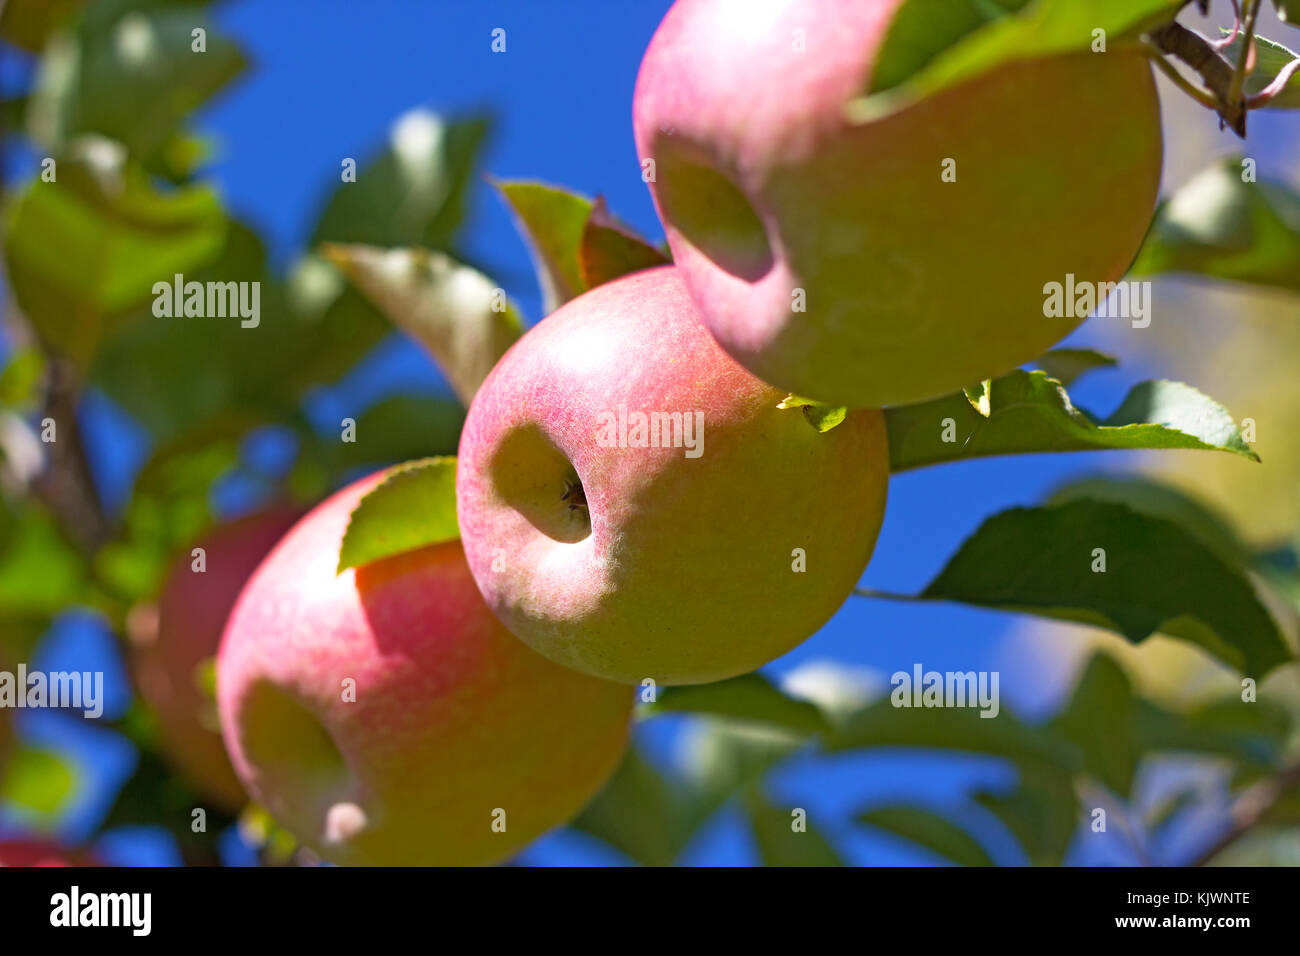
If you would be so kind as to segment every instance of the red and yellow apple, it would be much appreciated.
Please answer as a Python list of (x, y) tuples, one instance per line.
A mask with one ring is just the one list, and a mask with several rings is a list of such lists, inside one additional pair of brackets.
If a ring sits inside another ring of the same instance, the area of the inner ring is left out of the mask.
[(570, 301), (527, 333), (501, 360), (474, 397), (462, 435), (457, 480), (458, 515), (468, 563), (489, 606), (528, 645), (560, 664), (615, 681), (672, 684), (714, 681), (753, 670), (798, 645), (824, 624), (852, 591), (873, 551), (883, 514), (889, 466), (883, 416), (875, 410), (857, 411), (823, 434), (799, 410), (778, 408), (786, 394), (760, 381), (731, 360), (705, 331), (675, 268), (663, 267), (623, 277)]
[(1131, 46), (1013, 62), (869, 122), (852, 120), (845, 107), (868, 91), (879, 54), (901, 0), (677, 0), (654, 35), (640, 69), (634, 100), (634, 133), (641, 161), (654, 160), (652, 193), (678, 266), (710, 332), (735, 359), (766, 382), (835, 405), (874, 407), (925, 400), (1001, 374), (1040, 355), (1087, 317), (1045, 315), (1045, 284), (1117, 281), (1131, 264), (1154, 212), (1162, 154), (1159, 107), (1149, 65)]
[(457, 541), (438, 544), (336, 573), (340, 545), (355, 505), (383, 478), (375, 474), (340, 491), (310, 512), (282, 541), (249, 581), (231, 615), (218, 656), (217, 689), (223, 733), (235, 770), (249, 791), (283, 826), (329, 861), (351, 865), (468, 865), (497, 861), (576, 814), (615, 769), (624, 747), (634, 694), (627, 688), (556, 666), (520, 643), (499, 623), (480, 598)]

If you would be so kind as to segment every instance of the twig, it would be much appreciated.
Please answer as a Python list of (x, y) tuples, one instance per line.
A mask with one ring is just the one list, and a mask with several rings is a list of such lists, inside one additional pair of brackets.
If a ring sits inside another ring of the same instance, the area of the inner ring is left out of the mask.
[[(1175, 22), (1170, 22), (1150, 32), (1146, 39), (1162, 53), (1177, 57), (1198, 73), (1215, 99), (1213, 105), (1223, 122), (1244, 138), (1246, 130), (1246, 109), (1239, 92), (1235, 98), (1231, 95), (1234, 68), (1211, 44), (1207, 39)], [(1197, 101), (1206, 102), (1200, 95)]]
[(51, 509), (70, 539), (87, 555), (93, 554), (108, 539), (110, 527), (97, 495), (78, 420), (80, 389), (79, 377), (68, 361), (51, 355), (48, 366), (47, 397), (42, 417), (55, 421), (55, 441), (49, 444), (49, 456), (45, 470), (34, 484), (34, 490)]
[(1205, 866), (1227, 848), (1249, 833), (1265, 819), (1268, 814), (1292, 788), (1300, 788), (1300, 762), (1284, 769), (1275, 775), (1248, 788), (1234, 803), (1229, 813), (1232, 822), (1230, 828), (1188, 865), (1192, 866)]

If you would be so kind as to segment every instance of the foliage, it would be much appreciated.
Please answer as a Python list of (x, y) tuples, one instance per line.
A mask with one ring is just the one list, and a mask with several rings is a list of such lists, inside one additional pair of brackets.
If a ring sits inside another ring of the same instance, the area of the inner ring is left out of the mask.
[[(93, 608), (125, 643), (176, 556), (220, 517), (212, 501), (224, 481), (254, 481), (265, 500), (289, 498), (304, 506), (358, 473), (398, 464), (355, 511), (339, 556), (340, 570), (457, 537), (454, 455), (466, 405), (525, 324), (494, 279), (465, 262), (458, 244), (492, 120), (410, 112), (355, 171), (321, 168), (320, 179), (339, 176), (295, 261), (285, 270), (269, 261), (261, 239), (204, 180), (206, 148), (190, 126), (195, 113), (238, 84), (251, 58), (213, 25), (207, 2), (14, 0), (1, 5), (0, 37), (39, 56), (31, 92), (3, 103), (2, 126), (51, 161), (24, 183), (4, 183), (4, 268), (12, 298), (6, 364), (0, 374), (0, 664), (29, 659), (52, 622), (71, 608)], [(951, 602), (1100, 626), (1139, 643), (1157, 632), (1201, 649), (1242, 679), (1242, 693), (1176, 706), (1146, 698), (1119, 663), (1100, 653), (1087, 661), (1069, 698), (1049, 720), (948, 708), (901, 710), (886, 696), (845, 705), (801, 696), (760, 674), (665, 691), (639, 710), (643, 721), (676, 721), (689, 728), (690, 752), (672, 767), (640, 741), (573, 826), (640, 864), (671, 865), (720, 811), (737, 810), (765, 864), (839, 865), (849, 826), (904, 841), (931, 858), (964, 865), (1016, 862), (989, 833), (1007, 835), (1031, 864), (1068, 862), (1101, 806), (1137, 822), (1137, 856), (1199, 803), (1186, 791), (1140, 808), (1137, 783), (1147, 762), (1172, 754), (1215, 760), (1233, 794), (1289, 776), (1296, 704), (1277, 678), (1296, 657), (1288, 625), (1300, 603), (1300, 574), (1293, 539), (1260, 549), (1197, 500), (1150, 479), (1105, 474), (1071, 483), (1040, 504), (990, 515), (916, 596), (868, 596)], [(1057, 348), (1023, 369), (928, 402), (886, 410), (893, 472), (993, 455), (1125, 450), (1227, 453), (1249, 468), (1259, 459), (1230, 411), (1189, 383), (1161, 380), (1136, 384), (1106, 418), (1078, 408), (1066, 389), (1117, 360), (1092, 350)], [(852, 115), (868, 120), (1018, 59), (1089, 48), (1099, 28), (1127, 48), (1183, 5), (1177, 0), (957, 0), (904, 3)], [(1132, 275), (1185, 274), (1300, 293), (1300, 198), (1282, 182), (1256, 182), (1249, 161), (1216, 162), (1162, 204)], [(492, 180), (532, 251), (547, 312), (606, 281), (670, 262), (666, 253), (613, 217), (604, 201), (541, 182)], [(776, 783), (787, 765), (930, 751), (976, 755), (1011, 771), (1012, 785), (963, 793), (960, 804), (929, 807), (891, 800), (857, 808), (843, 828), (789, 805)], [(139, 700), (113, 728), (139, 748), (139, 763), (102, 826), (163, 823), (192, 863), (216, 861), (216, 832), (236, 821), (214, 812), (206, 835), (192, 831), (189, 812), (205, 800), (181, 781), (160, 752), (149, 707)], [(322, 425), (309, 406), (394, 329), (412, 337), (433, 356), (452, 394), (390, 395)], [(76, 420), (90, 395), (108, 397), (143, 432), (146, 451), (127, 500), (110, 508), (90, 476)], [(36, 826), (48, 826), (76, 793), (79, 771), (60, 756), (25, 742), (0, 755), (0, 797)], [(158, 314), (158, 285), (178, 276), (200, 283), (252, 283), (261, 291), (258, 322)], [(247, 445), (270, 428), (292, 446), (286, 467), (266, 474), (250, 463)], [(1257, 96), (1295, 57), (1287, 45), (1259, 38), (1260, 67), (1244, 90)], [(295, 847), (262, 810), (248, 807), (242, 823), (265, 834), (265, 859), (286, 860)], [(792, 395), (782, 403), (825, 432), (846, 413)], [(1300, 826), (1293, 791), (1258, 809), (1267, 825)], [(74, 452), (52, 468), (39, 434), (49, 418)], [(1267, 105), (1295, 108), (1295, 81)], [(1296, 0), (1274, 0), (1290, 23), (1300, 18)], [(194, 57), (195, 30), (205, 32), (206, 54)]]

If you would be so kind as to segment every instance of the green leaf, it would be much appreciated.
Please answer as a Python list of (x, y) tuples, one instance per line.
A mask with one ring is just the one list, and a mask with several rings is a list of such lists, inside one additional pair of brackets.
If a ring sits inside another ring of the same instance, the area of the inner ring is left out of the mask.
[(324, 438), (311, 434), (311, 450), (329, 472), (336, 476), (365, 465), (390, 465), (416, 459), (455, 454), (465, 414), (463, 407), (453, 399), (430, 396), (398, 395), (379, 401), (356, 419), (355, 441), (341, 442), (336, 435)]
[(895, 14), (880, 50), (876, 56), (871, 79), (870, 92), (875, 93), (895, 88), (930, 63), (940, 54), (959, 40), (994, 20), (1023, 9), (1030, 0), (954, 0), (939, 7), (932, 3), (910, 0), (901, 5)]
[(987, 419), (991, 416), (992, 386), (993, 380), (983, 380), (977, 386), (964, 386), (961, 393), (973, 410), (978, 414), (980, 418)]
[[(922, 599), (950, 600), (1103, 627), (1118, 632), (1136, 644), (1156, 631), (1194, 643), (1238, 670), (1259, 677), (1293, 657), (1282, 635), (1241, 569), (1230, 566), (1200, 540), (1169, 520), (1140, 514), (1121, 504), (1081, 500), (1057, 506), (1011, 509), (988, 519), (922, 593)], [(1095, 549), (1105, 549), (1105, 571), (1094, 573)]]
[(1261, 770), (1273, 767), (1282, 756), (1292, 727), (1291, 718), (1282, 705), (1267, 701), (1243, 702), (1239, 694), (1198, 704), (1184, 713), (1170, 712), (1149, 701), (1138, 699), (1136, 709), (1137, 733), (1144, 752), (1177, 752), (1228, 758), (1240, 767)]
[(780, 809), (766, 802), (756, 786), (746, 790), (743, 801), (749, 821), (753, 829), (762, 862), (767, 866), (843, 866), (844, 862), (835, 849), (807, 817), (805, 810), (801, 824), (802, 829), (795, 830), (796, 818), (791, 810)]
[[(236, 821), (193, 789), (166, 759), (152, 749), (142, 748), (137, 767), (118, 793), (100, 827), (105, 830), (131, 826), (162, 826), (176, 839), (186, 864), (220, 865), (218, 840)], [(193, 810), (202, 807), (206, 814), (206, 829), (197, 833), (192, 829)]]
[(774, 724), (718, 717), (700, 720), (694, 729), (686, 762), (689, 776), (706, 800), (719, 807), (741, 789), (762, 779), (766, 773), (792, 755), (807, 747), (808, 739), (805, 735)]
[(117, 535), (94, 556), (96, 579), (126, 604), (155, 598), (177, 552), (199, 538), (213, 523), (211, 500), (214, 483), (237, 466), (240, 454), (237, 434), (215, 430), (191, 432), (185, 440), (157, 447), (136, 478), (134, 492)]
[(1004, 709), (994, 718), (983, 718), (975, 708), (920, 708), (896, 706), (891, 698), (902, 694), (904, 687), (896, 686), (894, 693), (859, 710), (828, 740), (827, 750), (831, 752), (873, 748), (896, 747), (958, 751), (1007, 758), (1021, 765), (1059, 770), (1074, 768), (1079, 757), (1072, 749), (1035, 728), (1025, 725)]
[(67, 540), (54, 517), (41, 505), (34, 502), (17, 500), (11, 503), (0, 499), (0, 620), (34, 619), (46, 621), (80, 601), (86, 594), (86, 570), (82, 557)]
[[(932, 0), (909, 0), (909, 9), (899, 10), (884, 52), (890, 59), (877, 65), (870, 94), (848, 105), (850, 120), (868, 123), (923, 98), (983, 75), (1007, 63), (1090, 50), (1096, 30), (1105, 30), (1111, 50), (1126, 36), (1174, 17), (1183, 0), (1035, 0), (1013, 15), (994, 16), (1009, 4), (958, 2), (937, 8)], [(990, 21), (981, 26), (978, 16)]]
[(589, 289), (627, 274), (669, 263), (669, 257), (610, 215), (602, 196), (593, 200), (564, 188), (533, 181), (508, 181), (490, 180), (506, 201), (533, 256), (543, 297), (545, 315)]
[(1113, 659), (1098, 652), (1085, 665), (1070, 700), (1047, 729), (1074, 743), (1083, 755), (1084, 770), (1115, 793), (1130, 797), (1140, 761), (1148, 755), (1158, 753), (1185, 753), (1226, 758), (1241, 767), (1268, 769), (1281, 757), (1291, 722), (1285, 710), (1268, 702), (1246, 703), (1234, 696), (1199, 704), (1184, 712), (1175, 712), (1135, 695), (1131, 680)]
[[(114, 2), (91, 4), (77, 28), (56, 35), (48, 45), (29, 113), (29, 130), (35, 139), (53, 151), (62, 151), (75, 136), (91, 132), (123, 144), (131, 155), (142, 162), (153, 159), (193, 112), (230, 84), (248, 65), (243, 53), (233, 39), (215, 28), (205, 9), (206, 3), (180, 1), (143, 10)], [(193, 30), (206, 30), (205, 52), (195, 52)]]
[(1228, 565), (1246, 566), (1254, 561), (1251, 552), (1240, 540), (1225, 517), (1213, 511), (1203, 503), (1167, 485), (1146, 477), (1099, 475), (1075, 480), (1055, 490), (1047, 500), (1047, 504), (1056, 505), (1084, 499), (1111, 502), (1126, 505), (1141, 513), (1170, 520), (1199, 539), (1203, 545), (1213, 551)]
[[(309, 257), (294, 269), (287, 287), (268, 271), (265, 253), (257, 236), (244, 225), (232, 221), (219, 259), (206, 268), (184, 275), (187, 282), (247, 283), (244, 289), (258, 291), (260, 317), (254, 327), (237, 317), (191, 316), (157, 317), (148, 309), (137, 311), (105, 340), (91, 372), (91, 381), (144, 423), (159, 443), (172, 443), (195, 431), (210, 433), (222, 426), (235, 435), (261, 424), (281, 421), (296, 414), (302, 398), (312, 387), (335, 382), (392, 329), (387, 320), (328, 263)], [(140, 367), (150, 368), (150, 375), (139, 375)]]
[(64, 354), (84, 367), (102, 335), (114, 323), (152, 297), (154, 284), (175, 274), (197, 272), (218, 258), (226, 238), (227, 224), (215, 194), (206, 187), (159, 192), (132, 166), (93, 173), (90, 168), (65, 159), (58, 167), (57, 182), (32, 181), (10, 211), (4, 262), (16, 299), (48, 350)]
[(520, 318), (503, 291), (478, 272), (437, 253), (414, 249), (380, 249), (366, 246), (330, 245), (323, 247), (323, 254), (343, 271), (354, 285), (396, 325), (416, 339), (431, 353), (461, 401), (467, 406), (481, 383), (509, 347), (523, 334)]
[(578, 251), (579, 268), (582, 284), (585, 289), (591, 289), (627, 274), (667, 264), (671, 261), (667, 256), (621, 224), (610, 215), (603, 198), (597, 197), (585, 224)]
[(1017, 786), (1007, 794), (984, 791), (975, 794), (976, 802), (995, 815), (1017, 839), (1032, 865), (1055, 866), (1063, 862), (1079, 824), (1079, 802), (1071, 777), (1066, 774), (1022, 766)]
[(593, 208), (592, 200), (567, 190), (538, 182), (491, 180), (515, 215), (519, 230), (525, 239), (533, 256), (544, 299), (544, 313), (548, 314), (586, 290), (579, 255), (586, 226)]
[(981, 845), (963, 829), (946, 818), (929, 810), (913, 806), (895, 805), (878, 807), (858, 814), (856, 818), (858, 822), (884, 830), (920, 846), (946, 859), (963, 866), (993, 866), (993, 862)]
[(391, 556), (459, 538), (456, 510), (455, 485), (456, 462), (455, 458), (433, 458), (396, 467), (390, 470), (384, 480), (361, 499), (353, 512), (340, 549), (338, 572), (361, 566)]
[(3, 777), (0, 781), (0, 800), (17, 806), (24, 815), (33, 814), (38, 818), (52, 822), (63, 810), (80, 785), (78, 769), (59, 753), (21, 745), (6, 762)]
[[(1255, 96), (1272, 83), (1281, 71), (1297, 59), (1298, 54), (1285, 46), (1262, 36), (1255, 35), (1255, 69), (1244, 78), (1243, 89), (1247, 96)], [(1300, 82), (1294, 72), (1282, 90), (1265, 103), (1266, 108), (1287, 109), (1300, 108)], [(1237, 62), (1244, 40), (1244, 33), (1240, 32), (1223, 53), (1232, 64)], [(1225, 35), (1230, 31), (1223, 29)]]
[(7, 0), (0, 8), (0, 37), (20, 48), (35, 53), (41, 51), (50, 35), (70, 20), (87, 0)]
[(1205, 796), (1194, 789), (1182, 789), (1174, 792), (1163, 799), (1148, 811), (1143, 825), (1146, 832), (1155, 835), (1183, 812), (1202, 803)]
[(1064, 386), (1068, 386), (1075, 380), (1089, 371), (1118, 366), (1118, 361), (1114, 357), (1091, 349), (1073, 348), (1057, 348), (1045, 353), (1032, 363), (1052, 378), (1057, 380)]
[(1244, 182), (1242, 161), (1228, 158), (1202, 171), (1159, 207), (1154, 222), (1131, 270), (1137, 276), (1167, 273), (1189, 273), (1300, 292), (1300, 195), (1281, 183)]
[(1109, 657), (1096, 653), (1085, 667), (1068, 704), (1049, 727), (1075, 744), (1083, 755), (1083, 769), (1114, 792), (1125, 797), (1130, 796), (1142, 750), (1136, 731), (1136, 704), (1131, 683), (1121, 668)]
[(645, 759), (637, 747), (630, 747), (615, 774), (571, 826), (600, 839), (642, 865), (665, 866), (673, 864), (697, 831), (717, 807), (700, 799), (700, 795), (684, 781), (670, 779)]
[(830, 731), (830, 724), (818, 707), (811, 703), (787, 696), (759, 674), (753, 673), (714, 683), (665, 688), (652, 708), (654, 712), (684, 712), (772, 725), (806, 736)]
[(1045, 373), (1016, 370), (991, 382), (985, 395), (987, 415), (972, 405), (968, 394), (958, 393), (924, 403), (885, 409), (893, 472), (967, 458), (996, 455), (1095, 450), (1183, 448), (1221, 450), (1258, 460), (1226, 409), (1187, 384), (1165, 381), (1146, 382), (1135, 387), (1111, 416), (1101, 421), (1074, 406), (1063, 387)]
[(40, 349), (30, 346), (17, 348), (11, 355), (0, 376), (0, 404), (25, 411), (35, 409), (40, 399), (39, 390), (46, 368), (45, 356)]
[(1300, 0), (1273, 0), (1274, 6), (1276, 7), (1279, 19), (1291, 25), (1300, 25)]
[(825, 433), (843, 422), (849, 409), (842, 406), (829, 406), (813, 400), (797, 396), (791, 393), (776, 406), (781, 409), (801, 408), (806, 419), (818, 432)]
[(490, 124), (483, 116), (450, 121), (422, 108), (402, 116), (393, 128), (390, 144), (381, 154), (357, 170), (355, 182), (338, 183), (311, 237), (312, 248), (323, 242), (367, 244), (381, 247), (418, 246), (447, 251), (464, 219), (466, 195)]
[(799, 737), (776, 728), (707, 717), (691, 725), (685, 771), (666, 773), (653, 766), (634, 745), (610, 781), (572, 825), (577, 829), (598, 837), (638, 862), (647, 865), (668, 865), (675, 862), (701, 827), (738, 793), (760, 781), (766, 772), (801, 746)]

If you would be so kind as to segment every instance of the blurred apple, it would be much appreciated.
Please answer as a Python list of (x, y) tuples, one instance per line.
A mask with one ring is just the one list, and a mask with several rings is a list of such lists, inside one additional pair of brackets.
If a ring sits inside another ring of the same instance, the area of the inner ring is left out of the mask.
[(100, 864), (85, 852), (70, 850), (51, 842), (39, 839), (21, 839), (17, 840), (0, 841), (0, 867), (33, 867), (96, 866)]
[(882, 414), (876, 411), (853, 412), (824, 434), (798, 409), (777, 408), (787, 394), (762, 383), (732, 361), (705, 332), (675, 268), (663, 267), (623, 277), (578, 297), (536, 326), (505, 355), (476, 394), (462, 434), (458, 475), (458, 515), (468, 561), (487, 603), (522, 641), (559, 663), (621, 682), (700, 683), (748, 672), (792, 649), (820, 628), (851, 593), (871, 556), (883, 516), (890, 465)]
[(351, 865), (468, 865), (498, 861), (577, 813), (613, 771), (622, 754), (633, 697), (630, 689), (556, 666), (517, 641), (483, 605), (457, 541), (436, 545), (337, 573), (338, 551), (353, 508), (383, 477), (377, 474), (341, 490), (303, 518), (252, 577), (234, 609), (218, 655), (218, 700), (223, 732), (236, 771), (250, 792), (287, 830), (328, 861)]
[(230, 813), (248, 802), (223, 747), (210, 681), (210, 668), (235, 599), (256, 567), (302, 513), (288, 506), (277, 506), (220, 526), (194, 545), (204, 550), (204, 571), (194, 570), (193, 551), (186, 551), (172, 567), (155, 610), (147, 605), (135, 610), (128, 628), (132, 636), (131, 660), (139, 690), (157, 715), (160, 743), (168, 758), (199, 791)]
[(11, 716), (4, 710), (0, 710), (0, 780), (3, 780), (4, 769), (14, 744), (14, 733)]
[(1117, 281), (1129, 267), (1153, 215), (1161, 163), (1160, 111), (1149, 67), (1141, 52), (1113, 45), (1112, 50), (1016, 61), (874, 120), (851, 121), (845, 108), (867, 91), (900, 0), (677, 0), (653, 37), (640, 69), (633, 106), (638, 156), (655, 163), (651, 187), (671, 248), (707, 327), (727, 351), (754, 374), (776, 386), (833, 404), (868, 407), (921, 401), (1000, 374), (1036, 357), (1075, 328), (1087, 315), (1047, 316), (1045, 284)]

